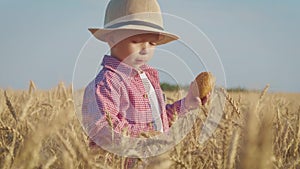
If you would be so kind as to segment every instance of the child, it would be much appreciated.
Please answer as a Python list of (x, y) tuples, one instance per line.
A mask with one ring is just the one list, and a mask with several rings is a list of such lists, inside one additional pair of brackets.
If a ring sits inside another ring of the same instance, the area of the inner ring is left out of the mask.
[(174, 35), (163, 30), (162, 17), (160, 12), (160, 8), (156, 0), (111, 0), (107, 7), (103, 29), (89, 29), (96, 38), (107, 43), (110, 47), (110, 55), (104, 56), (102, 63), (103, 68), (96, 77), (87, 87), (85, 91), (82, 109), (83, 117), (83, 124), (87, 131), (92, 143), (95, 142), (99, 145), (105, 145), (102, 141), (106, 139), (108, 129), (112, 126), (114, 133), (126, 133), (131, 137), (140, 137), (143, 135), (152, 135), (167, 132), (170, 127), (170, 123), (175, 113), (182, 115), (190, 110), (198, 107), (201, 101), (198, 95), (196, 83), (192, 82), (190, 88), (186, 97), (172, 104), (165, 105), (162, 92), (159, 81), (158, 71), (146, 64), (152, 58), (155, 47), (178, 39), (178, 36)]

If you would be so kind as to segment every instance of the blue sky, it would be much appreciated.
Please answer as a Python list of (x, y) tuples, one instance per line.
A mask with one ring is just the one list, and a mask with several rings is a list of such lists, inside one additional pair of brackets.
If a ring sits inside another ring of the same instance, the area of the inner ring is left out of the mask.
[[(228, 87), (243, 87), (261, 89), (269, 82), (272, 91), (300, 92), (300, 48), (299, 44), (300, 36), (299, 32), (300, 28), (300, 2), (295, 0), (281, 1), (277, 0), (249, 1), (236, 1), (230, 0), (226, 1), (178, 0), (159, 0), (163, 12), (175, 15), (186, 19), (195, 25), (205, 33), (214, 45), (218, 52), (224, 67), (226, 81)], [(90, 37), (87, 27), (102, 27), (104, 12), (107, 0), (66, 0), (38, 1), (28, 0), (24, 1), (18, 0), (1, 0), (0, 5), (0, 39), (1, 43), (0, 50), (0, 88), (26, 89), (30, 80), (34, 81), (39, 88), (44, 89), (52, 88), (60, 81), (64, 81), (69, 85), (72, 80), (74, 66), (79, 53), (83, 46)], [(184, 24), (169, 24), (169, 28), (181, 31), (187, 29)], [(184, 60), (189, 60), (188, 56), (182, 56)], [(172, 49), (172, 43), (167, 48)]]

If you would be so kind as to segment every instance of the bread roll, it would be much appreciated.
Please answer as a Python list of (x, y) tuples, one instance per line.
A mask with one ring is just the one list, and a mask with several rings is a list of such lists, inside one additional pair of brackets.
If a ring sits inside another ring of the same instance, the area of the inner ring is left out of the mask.
[(212, 74), (211, 72), (203, 72), (199, 74), (196, 78), (196, 80), (198, 87), (199, 96), (201, 100), (205, 98), (205, 96), (206, 96), (213, 90), (215, 83), (215, 78)]

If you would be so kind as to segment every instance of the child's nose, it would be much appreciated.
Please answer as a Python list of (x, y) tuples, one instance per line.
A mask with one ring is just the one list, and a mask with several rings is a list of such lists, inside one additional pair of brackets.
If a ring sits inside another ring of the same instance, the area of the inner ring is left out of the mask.
[(150, 48), (150, 43), (146, 42), (144, 42), (143, 44), (142, 42), (142, 47), (143, 49), (147, 49)]
[(143, 43), (142, 46), (142, 48), (140, 52), (141, 55), (146, 55), (148, 52), (150, 48), (150, 44), (148, 43)]
[(142, 55), (146, 55), (148, 53), (148, 49), (144, 48), (139, 52), (141, 56)]

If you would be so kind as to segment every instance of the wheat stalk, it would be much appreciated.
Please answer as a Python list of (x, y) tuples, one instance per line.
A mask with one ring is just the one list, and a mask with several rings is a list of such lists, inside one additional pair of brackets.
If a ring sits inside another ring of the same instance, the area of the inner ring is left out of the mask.
[(43, 169), (47, 169), (51, 167), (49, 166), (52, 166), (57, 160), (57, 158), (55, 154), (53, 157), (49, 159), (47, 163), (43, 166)]
[(31, 96), (33, 93), (34, 91), (35, 93), (36, 87), (35, 83), (31, 80), (30, 79), (29, 89), (28, 87), (28, 92)]
[(17, 123), (18, 120), (17, 119), (16, 112), (14, 108), (11, 103), (11, 102), (8, 97), (7, 94), (6, 90), (5, 92), (4, 90), (5, 101), (6, 99), (6, 104), (11, 114)]
[(3, 126), (0, 128), (0, 132), (2, 130), (8, 131), (6, 132), (14, 134), (13, 135), (13, 136), (10, 147), (9, 145), (2, 145), (4, 146), (6, 151), (8, 152), (9, 156), (6, 156), (5, 160), (4, 161), (5, 163), (3, 164), (4, 168), (11, 168), (12, 165), (14, 161), (15, 157), (17, 153), (16, 148), (20, 147), (15, 145), (17, 144), (19, 145), (23, 143), (23, 139), (22, 135), (19, 132), (12, 128), (7, 126)]
[(236, 102), (228, 93), (224, 88), (221, 88), (221, 90), (224, 94), (226, 99), (230, 104), (233, 108), (236, 113), (237, 113), (238, 117), (240, 117), (241, 112)]
[(231, 143), (229, 147), (229, 152), (228, 159), (227, 168), (229, 169), (234, 168), (235, 160), (235, 159), (237, 155), (238, 144), (239, 142), (238, 143), (239, 138), (239, 134), (240, 134), (239, 130), (236, 131), (235, 130), (232, 136)]

